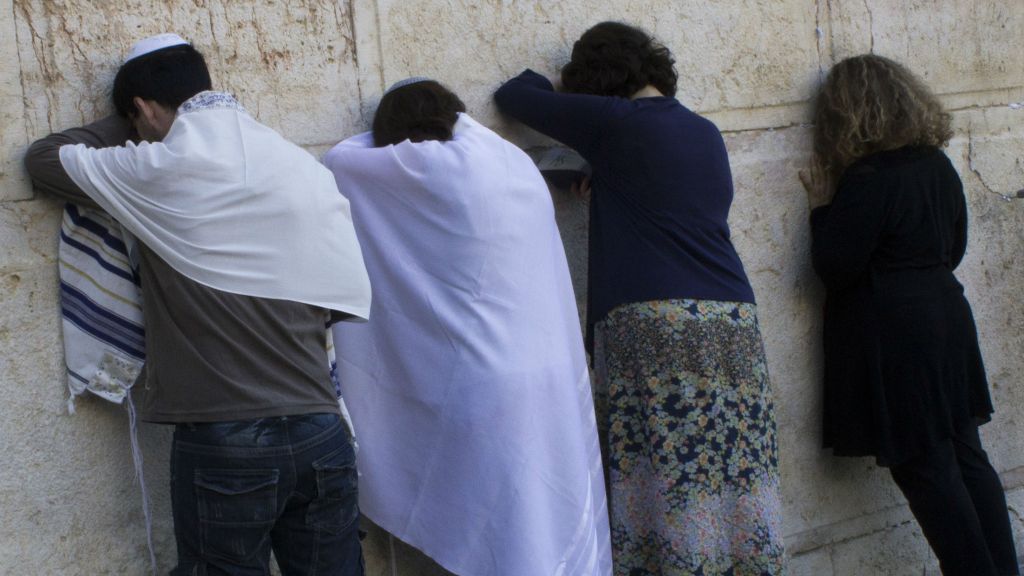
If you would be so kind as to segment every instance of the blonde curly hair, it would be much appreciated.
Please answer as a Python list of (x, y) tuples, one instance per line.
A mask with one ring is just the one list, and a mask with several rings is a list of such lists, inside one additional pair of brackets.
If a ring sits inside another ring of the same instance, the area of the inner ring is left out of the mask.
[(902, 65), (887, 58), (870, 54), (843, 59), (831, 69), (817, 97), (814, 118), (814, 157), (828, 182), (835, 184), (845, 169), (858, 159), (874, 153), (910, 145), (927, 145), (940, 148), (945, 146), (951, 137), (950, 116), (924, 83)]

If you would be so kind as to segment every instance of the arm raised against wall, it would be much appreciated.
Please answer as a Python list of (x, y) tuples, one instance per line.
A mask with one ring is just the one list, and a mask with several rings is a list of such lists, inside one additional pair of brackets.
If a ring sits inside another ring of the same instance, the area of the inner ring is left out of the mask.
[(61, 146), (80, 143), (97, 148), (123, 145), (133, 137), (133, 129), (127, 120), (117, 115), (112, 115), (87, 125), (52, 134), (34, 142), (28, 149), (24, 162), (35, 189), (73, 203), (98, 209), (97, 204), (83, 192), (79, 186), (70, 178), (60, 161), (59, 152)]
[(604, 125), (612, 118), (610, 111), (616, 99), (610, 97), (556, 92), (550, 81), (545, 77), (529, 69), (502, 85), (495, 93), (493, 97), (500, 111), (545, 135), (555, 139), (572, 148), (586, 158), (599, 137)]

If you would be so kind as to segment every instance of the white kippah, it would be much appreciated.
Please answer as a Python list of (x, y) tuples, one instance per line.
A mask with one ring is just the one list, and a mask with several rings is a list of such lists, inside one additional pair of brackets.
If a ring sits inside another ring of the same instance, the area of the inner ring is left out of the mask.
[(164, 48), (190, 44), (177, 34), (171, 33), (163, 33), (143, 39), (134, 44), (129, 54), (124, 62), (126, 63), (136, 58)]
[(429, 81), (433, 81), (433, 79), (426, 77), (418, 76), (414, 76), (396, 82), (389, 87), (384, 93), (385, 96), (389, 93), (402, 87), (421, 82)]

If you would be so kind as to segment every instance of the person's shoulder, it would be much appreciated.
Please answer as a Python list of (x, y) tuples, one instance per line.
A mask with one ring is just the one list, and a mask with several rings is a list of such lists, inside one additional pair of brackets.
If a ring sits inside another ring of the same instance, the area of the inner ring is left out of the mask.
[(881, 191), (892, 189), (902, 189), (912, 182), (924, 180), (929, 181), (937, 174), (948, 180), (959, 179), (958, 174), (950, 159), (942, 150), (933, 146), (923, 146), (913, 145), (875, 153), (857, 160), (844, 171), (839, 181), (840, 188), (851, 186), (875, 189)]
[(329, 166), (333, 162), (340, 162), (353, 152), (369, 149), (374, 147), (372, 132), (364, 132), (345, 139), (339, 142), (329, 149), (324, 155), (323, 162)]
[(961, 188), (962, 184), (959, 173), (949, 156), (942, 149), (932, 146), (922, 146), (919, 150), (916, 163), (912, 167), (912, 178), (929, 183), (937, 176), (943, 188), (950, 190), (956, 190)]
[(888, 171), (876, 161), (872, 156), (868, 156), (855, 161), (843, 171), (838, 180), (837, 184), (837, 188), (841, 190), (849, 188), (871, 188), (872, 184), (884, 179), (888, 176)]
[(614, 98), (610, 108), (616, 111), (626, 114), (641, 114), (661, 124), (668, 125), (674, 125), (682, 123), (703, 128), (712, 129), (717, 132), (718, 128), (712, 120), (687, 107), (674, 97), (664, 96), (631, 100), (623, 98)]
[(492, 129), (473, 118), (467, 112), (460, 112), (454, 125), (452, 131), (452, 137), (451, 142), (460, 142), (477, 139), (483, 139), (507, 142), (503, 137)]
[(949, 163), (949, 159), (942, 150), (933, 146), (921, 145), (908, 145), (898, 148), (876, 152), (855, 161), (850, 168), (865, 171), (873, 170), (879, 172), (885, 172), (907, 168), (922, 164)]

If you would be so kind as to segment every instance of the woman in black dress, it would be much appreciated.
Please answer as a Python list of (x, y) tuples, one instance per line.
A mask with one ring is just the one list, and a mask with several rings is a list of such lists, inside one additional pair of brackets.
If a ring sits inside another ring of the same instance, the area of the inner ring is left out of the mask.
[(825, 445), (841, 456), (874, 456), (879, 465), (888, 467), (947, 575), (992, 575), (1019, 574), (1002, 484), (980, 444), (977, 425), (989, 421), (992, 407), (970, 306), (953, 272), (964, 256), (967, 240), (966, 203), (959, 175), (941, 149), (951, 137), (950, 118), (927, 88), (902, 65), (877, 55), (863, 55), (841, 61), (829, 73), (816, 104), (814, 150), (821, 188), (805, 180), (812, 198), (831, 202), (811, 211), (813, 265), (827, 289), (824, 325), (825, 371)]

